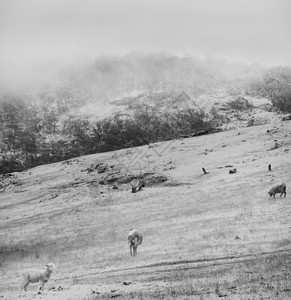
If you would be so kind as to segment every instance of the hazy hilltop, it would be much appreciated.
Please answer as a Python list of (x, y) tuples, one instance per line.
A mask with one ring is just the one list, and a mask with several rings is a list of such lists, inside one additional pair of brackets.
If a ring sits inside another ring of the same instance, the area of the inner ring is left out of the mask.
[[(2, 87), (0, 106), (1, 146), (1, 173), (23, 170), (37, 165), (59, 161), (82, 155), (114, 150), (176, 138), (181, 135), (192, 134), (196, 131), (206, 130), (211, 133), (220, 130), (222, 125), (229, 122), (226, 116), (221, 115), (217, 110), (224, 111), (220, 106), (223, 102), (234, 102), (233, 107), (249, 112), (248, 97), (262, 98), (273, 103), (265, 106), (263, 110), (278, 110), (290, 113), (290, 94), (291, 70), (287, 67), (265, 68), (256, 64), (249, 65), (235, 62), (229, 62), (209, 57), (200, 58), (180, 57), (163, 53), (147, 54), (134, 53), (126, 56), (107, 56), (101, 57), (90, 63), (67, 64), (57, 68), (56, 62), (37, 67), (31, 77), (31, 84), (22, 89)], [(241, 102), (236, 107), (235, 101)]]

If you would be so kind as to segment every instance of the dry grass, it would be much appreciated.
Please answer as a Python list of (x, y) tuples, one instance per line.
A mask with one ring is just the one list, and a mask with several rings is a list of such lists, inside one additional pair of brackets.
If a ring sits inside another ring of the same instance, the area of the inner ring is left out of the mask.
[[(273, 181), (284, 181), (288, 184), (290, 177), (290, 154), (282, 149), (266, 151), (273, 139), (284, 139), (291, 126), (285, 123), (274, 138), (265, 133), (268, 125), (240, 130), (240, 135), (235, 131), (206, 136), (175, 142), (158, 156), (145, 146), (143, 154), (155, 156), (155, 171), (162, 171), (168, 161), (173, 161), (176, 167), (163, 173), (171, 179), (186, 184), (171, 186), (148, 187), (135, 194), (130, 193), (130, 188), (124, 185), (124, 192), (116, 198), (112, 197), (111, 191), (105, 186), (94, 185), (94, 175), (81, 173), (81, 169), (95, 160), (116, 163), (111, 153), (80, 158), (79, 163), (71, 164), (54, 164), (33, 169), (31, 176), (27, 172), (19, 175), (22, 192), (8, 191), (1, 195), (0, 241), (1, 267), (0, 290), (12, 294), (16, 291), (18, 283), (17, 273), (26, 267), (39, 266), (51, 261), (59, 267), (53, 278), (56, 285), (77, 284), (117, 284), (127, 279), (151, 285), (149, 289), (123, 290), (117, 299), (193, 299), (227, 294), (240, 295), (270, 295), (272, 300), (279, 293), (280, 299), (289, 299), (289, 252), (277, 252), (290, 249), (291, 207), (288, 194), (286, 198), (269, 199), (267, 192)], [(138, 249), (138, 257), (130, 258), (127, 237), (128, 229), (134, 225), (142, 229), (145, 241)], [(238, 168), (238, 174), (229, 175), (227, 168), (218, 168), (230, 164)], [(119, 163), (129, 160), (124, 152), (118, 151)], [(111, 297), (111, 293), (91, 296), (95, 299)], [(207, 155), (200, 154), (211, 145), (212, 152)], [(274, 172), (267, 172), (267, 166), (271, 160)], [(231, 262), (232, 257), (242, 257), (243, 261)], [(202, 175), (201, 166), (205, 167), (210, 174)], [(269, 258), (261, 255), (265, 252), (273, 252)], [(258, 259), (247, 260), (250, 255), (257, 255)], [(80, 183), (76, 186), (76, 177)]]

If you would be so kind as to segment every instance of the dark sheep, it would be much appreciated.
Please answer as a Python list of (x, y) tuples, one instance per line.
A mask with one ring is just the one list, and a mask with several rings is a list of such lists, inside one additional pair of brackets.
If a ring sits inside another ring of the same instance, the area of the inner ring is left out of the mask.
[(270, 197), (276, 198), (275, 197), (276, 193), (280, 193), (280, 198), (284, 193), (284, 199), (286, 196), (286, 184), (284, 183), (280, 183), (282, 184), (278, 184), (272, 187), (271, 188), (268, 193), (269, 193)]

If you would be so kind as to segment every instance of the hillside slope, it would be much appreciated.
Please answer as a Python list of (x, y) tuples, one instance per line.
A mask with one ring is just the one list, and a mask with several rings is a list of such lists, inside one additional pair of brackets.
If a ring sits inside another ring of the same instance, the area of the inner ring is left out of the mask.
[[(160, 298), (187, 299), (212, 299), (222, 296), (234, 299), (261, 294), (272, 298), (276, 295), (282, 299), (291, 298), (290, 277), (291, 242), (290, 238), (291, 218), (291, 205), (289, 192), (291, 173), (291, 122), (282, 122), (280, 116), (274, 115), (270, 123), (181, 140), (168, 141), (140, 147), (81, 157), (67, 161), (34, 168), (25, 172), (3, 176), (0, 197), (0, 243), (1, 259), (0, 294), (5, 299), (16, 299), (19, 281), (18, 272), (27, 267), (41, 267), (48, 262), (53, 262), (59, 267), (46, 287), (43, 295), (35, 297), (37, 286), (31, 285), (25, 299), (96, 299), (118, 295), (120, 299), (142, 299)], [(139, 248), (136, 258), (130, 258), (127, 240), (127, 234), (131, 226), (138, 226), (144, 234), (144, 242)], [(287, 197), (271, 199), (267, 193), (271, 185), (280, 182), (287, 183)], [(129, 182), (136, 175), (144, 178), (147, 186), (138, 193), (131, 193)], [(237, 173), (229, 175), (229, 169), (237, 168)], [(202, 166), (210, 173), (203, 175)], [(268, 172), (268, 164), (272, 164), (272, 171)]]

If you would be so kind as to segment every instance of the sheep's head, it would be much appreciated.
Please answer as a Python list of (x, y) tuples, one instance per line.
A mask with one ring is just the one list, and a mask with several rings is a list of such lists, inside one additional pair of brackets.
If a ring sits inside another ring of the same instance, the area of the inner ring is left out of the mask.
[(273, 193), (274, 192), (270, 191), (268, 193), (271, 198), (273, 195)]
[(132, 235), (133, 233), (138, 231), (140, 229), (137, 227), (134, 227), (130, 228), (130, 230), (128, 234), (128, 235)]
[(55, 271), (57, 269), (55, 265), (52, 263), (48, 263), (46, 266), (49, 271)]

